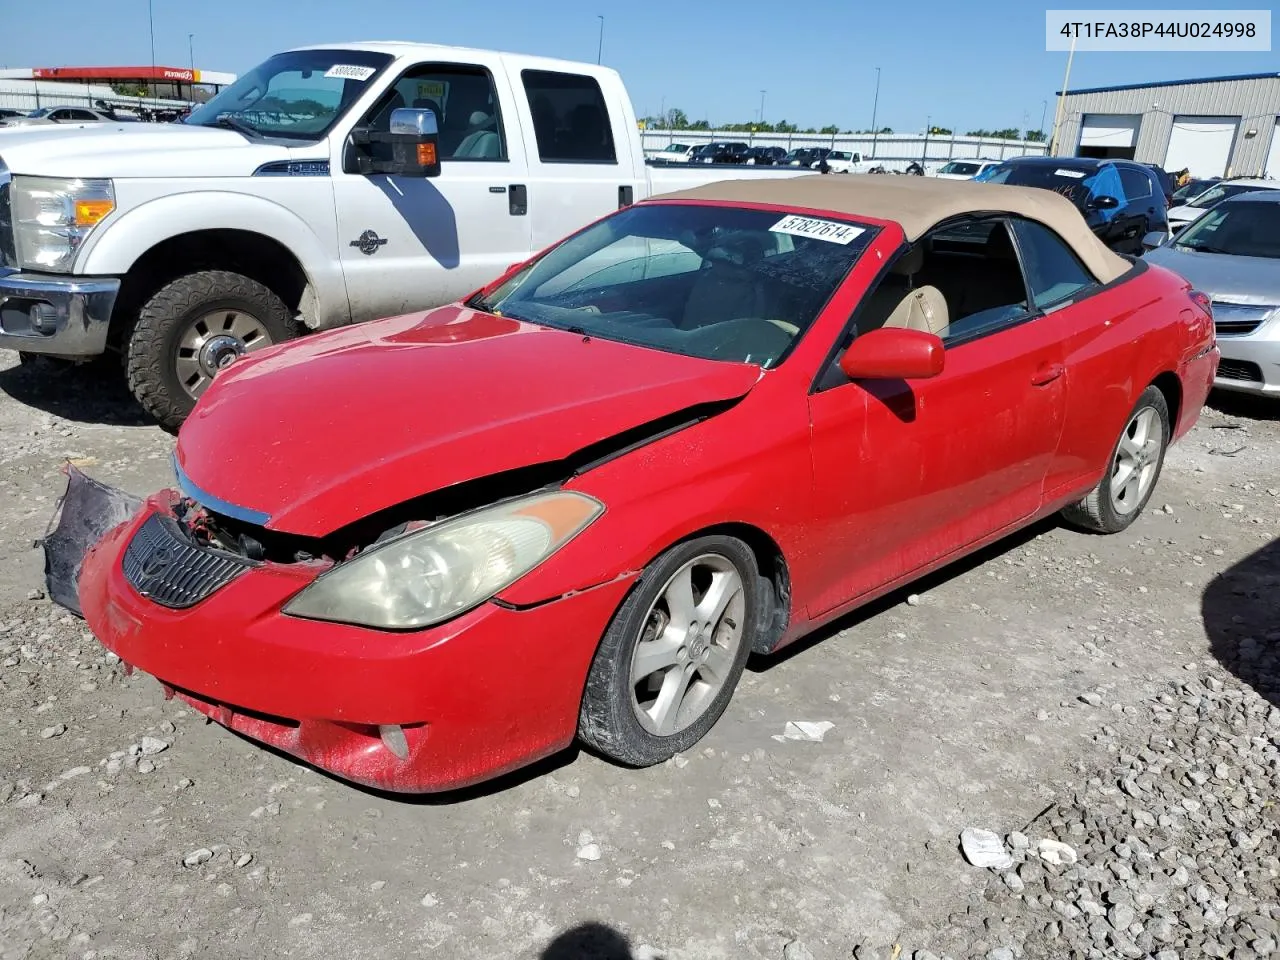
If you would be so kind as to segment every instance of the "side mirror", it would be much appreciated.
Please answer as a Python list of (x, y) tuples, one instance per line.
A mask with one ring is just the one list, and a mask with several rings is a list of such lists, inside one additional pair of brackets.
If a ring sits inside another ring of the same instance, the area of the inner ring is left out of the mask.
[[(392, 111), (387, 133), (375, 132), (363, 127), (353, 129), (344, 161), (344, 171), (362, 174), (386, 174), (397, 176), (433, 178), (440, 175), (441, 169), (438, 151), (438, 124), (434, 110), (423, 108), (398, 108)], [(374, 159), (368, 146), (383, 143), (391, 145), (391, 159)]]
[(1108, 195), (1099, 195), (1090, 200), (1089, 205), (1091, 209), (1102, 210), (1116, 209), (1120, 206), (1120, 202), (1116, 197)]
[(1142, 246), (1144, 250), (1151, 250), (1160, 246), (1166, 242), (1169, 235), (1161, 231), (1151, 231), (1142, 238)]
[(945, 350), (942, 341), (937, 335), (919, 330), (903, 328), (881, 328), (859, 336), (840, 357), (839, 365), (843, 373), (851, 379), (924, 379), (938, 376), (944, 369)]

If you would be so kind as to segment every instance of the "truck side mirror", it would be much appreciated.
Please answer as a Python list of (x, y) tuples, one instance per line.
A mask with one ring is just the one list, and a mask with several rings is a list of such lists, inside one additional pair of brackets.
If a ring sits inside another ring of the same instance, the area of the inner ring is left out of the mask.
[[(425, 108), (396, 108), (391, 113), (387, 132), (372, 131), (365, 127), (358, 127), (351, 132), (349, 143), (344, 155), (344, 171), (362, 174), (386, 174), (396, 176), (433, 178), (440, 175), (441, 169), (438, 147), (438, 122), (433, 110)], [(390, 144), (390, 160), (376, 157), (370, 147), (376, 144)]]

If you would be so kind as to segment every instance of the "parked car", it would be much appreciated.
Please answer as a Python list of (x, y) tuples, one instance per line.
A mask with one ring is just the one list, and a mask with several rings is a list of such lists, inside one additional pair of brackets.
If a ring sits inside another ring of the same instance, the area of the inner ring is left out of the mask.
[(8, 120), (23, 117), (26, 115), (24, 111), (10, 108), (0, 108), (0, 121)]
[(718, 141), (698, 146), (689, 159), (690, 164), (745, 164), (750, 154), (750, 148), (747, 143), (735, 141)]
[(1223, 200), (1251, 191), (1280, 189), (1280, 180), (1271, 180), (1256, 178), (1233, 178), (1219, 181), (1183, 204), (1170, 209), (1169, 214), (1170, 227), (1173, 232), (1178, 232), (1202, 216)]
[(1171, 207), (1182, 205), (1198, 196), (1214, 185), (1221, 181), (1220, 177), (1203, 179), (1190, 179), (1181, 187), (1174, 191), (1174, 202)]
[(1154, 172), (1165, 196), (1166, 207), (1173, 207), (1173, 198), (1176, 188), (1173, 176), (1166, 171), (1160, 166), (1156, 164), (1147, 163), (1143, 165)]
[(1065, 157), (1020, 157), (1004, 161), (980, 175), (978, 179), (984, 182), (1035, 187), (1053, 191), (1065, 197), (1075, 205), (1091, 228), (1107, 245), (1118, 252), (1137, 255), (1143, 253), (1143, 237), (1154, 231), (1168, 232), (1169, 221), (1163, 191), (1154, 172), (1146, 166), (1132, 161)]
[[(84, 360), (105, 354), (121, 356), (130, 387), (144, 408), (167, 429), (176, 429), (222, 365), (240, 355), (304, 333), (447, 303), (483, 285), (511, 264), (606, 213), (647, 196), (717, 179), (723, 172), (691, 167), (645, 165), (633, 108), (617, 72), (594, 65), (431, 45), (372, 43), (295, 50), (270, 57), (178, 124), (61, 124), (0, 132), (0, 345), (25, 355)], [(755, 167), (734, 171), (734, 177), (790, 177), (806, 171)]]
[(1212, 298), (1213, 316), (1222, 358), (1214, 385), (1221, 389), (1262, 394), (1280, 398), (1280, 189), (1241, 193), (1220, 202), (1171, 240), (1146, 253), (1145, 260), (1180, 274)]
[(856, 152), (834, 150), (827, 153), (825, 157), (819, 159), (811, 165), (813, 169), (818, 169), (824, 160), (831, 173), (865, 173), (869, 171), (871, 164), (863, 160), (861, 154)]
[(986, 171), (998, 165), (1000, 161), (980, 159), (972, 160), (952, 160), (943, 165), (933, 176), (938, 178), (963, 180), (972, 179)]
[(3, 120), (4, 127), (35, 126), (58, 123), (101, 122), (109, 122), (116, 118), (105, 111), (81, 107), (63, 106), (51, 106), (37, 109), (26, 115)]
[(784, 165), (812, 168), (818, 161), (831, 154), (831, 148), (797, 148), (786, 154), (784, 158)]
[[(908, 177), (807, 178), (789, 182), (727, 180), (622, 209), (521, 265), (461, 303), (278, 346), (232, 363), (207, 390), (179, 435), (175, 458), (179, 489), (156, 494), (84, 556), (76, 598), (94, 634), (119, 657), (216, 722), (350, 780), (397, 792), (451, 789), (507, 771), (580, 741), (619, 763), (644, 767), (693, 748), (725, 711), (749, 653), (769, 654), (895, 588), (1058, 510), (1083, 529), (1111, 534), (1129, 527), (1153, 494), (1167, 447), (1195, 424), (1218, 362), (1207, 301), (1171, 272), (1106, 250), (1068, 202), (1039, 191)], [(74, 473), (62, 511), (108, 504), (113, 495)], [(986, 232), (949, 239), (958, 217)]]
[(753, 165), (781, 165), (787, 154), (785, 148), (774, 146), (754, 146), (749, 149), (747, 156), (746, 163)]
[(677, 142), (672, 142), (661, 150), (653, 151), (646, 151), (646, 157), (651, 160), (674, 163), (686, 163), (695, 150), (697, 145)]

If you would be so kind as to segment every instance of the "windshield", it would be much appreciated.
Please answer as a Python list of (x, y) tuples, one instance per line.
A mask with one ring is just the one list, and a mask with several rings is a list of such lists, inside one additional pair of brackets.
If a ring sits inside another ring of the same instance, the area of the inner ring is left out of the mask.
[(1096, 169), (1078, 169), (1067, 166), (1057, 166), (1049, 164), (1001, 164), (984, 171), (975, 178), (984, 182), (1043, 188), (1052, 190), (1064, 196), (1078, 207), (1082, 207), (1089, 198), (1097, 175)]
[(278, 54), (241, 77), (215, 97), (192, 111), (184, 123), (207, 126), (229, 125), (242, 132), (286, 139), (315, 140), (324, 136), (343, 111), (365, 91), (374, 75), (391, 61), (391, 55), (355, 50), (302, 50)]
[(689, 148), (684, 144), (673, 143), (668, 145), (663, 152), (680, 153), (686, 152)]
[(1200, 218), (1178, 235), (1173, 246), (1194, 251), (1240, 256), (1280, 259), (1280, 203), (1246, 200), (1221, 204)]
[(1173, 196), (1176, 201), (1188, 201), (1196, 197), (1211, 187), (1214, 181), (1202, 180), (1192, 180), (1174, 192)]
[(939, 172), (948, 174), (969, 175), (976, 174), (980, 169), (978, 164), (953, 161), (943, 166)]
[(847, 222), (720, 206), (654, 204), (631, 207), (569, 238), (500, 286), (487, 300), (472, 301), (471, 306), (515, 319), (699, 358), (775, 366), (805, 333), (873, 237), (877, 228)]
[(1211, 208), (1225, 199), (1236, 195), (1254, 190), (1260, 189), (1257, 185), (1241, 184), (1220, 184), (1210, 188), (1185, 204), (1190, 207), (1204, 209)]

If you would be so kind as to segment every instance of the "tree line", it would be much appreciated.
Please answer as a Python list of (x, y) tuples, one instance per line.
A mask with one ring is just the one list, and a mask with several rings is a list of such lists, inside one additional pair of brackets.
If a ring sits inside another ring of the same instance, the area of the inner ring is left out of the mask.
[[(685, 112), (675, 107), (655, 116), (647, 116), (641, 119), (646, 130), (696, 131), (719, 131), (741, 133), (849, 135), (891, 135), (896, 131), (887, 126), (877, 130), (867, 129), (843, 129), (834, 123), (820, 128), (810, 127), (802, 129), (797, 125), (784, 120), (773, 122), (756, 121), (721, 124), (714, 126), (706, 119), (691, 121)], [(965, 136), (1039, 142), (1045, 139), (1043, 131), (1029, 129), (1024, 131), (1013, 127), (997, 130), (980, 129), (968, 131)], [(952, 136), (953, 132), (949, 127), (931, 126), (928, 132), (930, 136)]]

